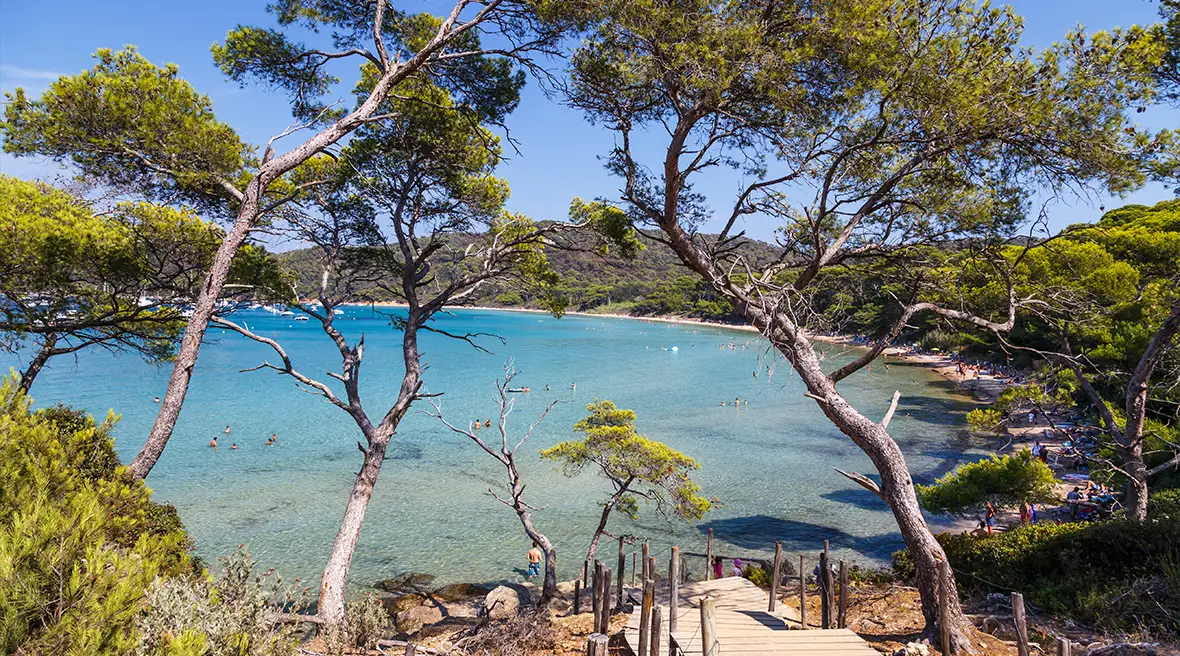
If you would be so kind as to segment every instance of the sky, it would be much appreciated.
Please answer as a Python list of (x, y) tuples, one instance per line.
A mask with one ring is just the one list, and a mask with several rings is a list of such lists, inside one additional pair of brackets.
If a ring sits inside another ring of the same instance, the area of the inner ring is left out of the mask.
[[(9, 91), (20, 85), (31, 95), (40, 94), (53, 79), (92, 67), (94, 50), (134, 44), (154, 64), (175, 63), (192, 86), (211, 97), (216, 115), (252, 144), (262, 144), (292, 124), (286, 96), (260, 87), (238, 88), (213, 65), (209, 48), (237, 24), (274, 26), (262, 0), (208, 0), (188, 4), (144, 0), (31, 2), (19, 0), (2, 0), (4, 21), (0, 22), (0, 90)], [(617, 198), (619, 183), (603, 169), (601, 157), (613, 146), (613, 134), (585, 121), (581, 113), (546, 97), (535, 82), (527, 84), (519, 107), (506, 124), (520, 151), (498, 169), (514, 190), (508, 208), (538, 219), (563, 219), (573, 196)], [(1037, 48), (1045, 47), (1079, 24), (1092, 31), (1155, 21), (1158, 5), (1152, 0), (1012, 0), (1008, 3), (1025, 19), (1024, 44)], [(1058, 202), (1048, 207), (1051, 227), (1096, 220), (1105, 209), (1132, 202), (1150, 204), (1173, 197), (1172, 191), (1153, 184), (1122, 199), (1098, 195)], [(47, 161), (31, 158), (16, 159), (0, 154), (0, 172), (20, 177), (50, 179), (63, 172)], [(717, 208), (733, 197), (742, 180), (736, 173), (711, 174), (698, 187)], [(1139, 117), (1150, 128), (1180, 127), (1180, 110), (1154, 109)], [(392, 1), (406, 10), (444, 12), (452, 5), (444, 0)], [(774, 226), (756, 216), (741, 226), (753, 237), (771, 238)], [(655, 161), (660, 155), (654, 148), (645, 153), (647, 161)], [(297, 145), (295, 138), (286, 139), (286, 148)]]

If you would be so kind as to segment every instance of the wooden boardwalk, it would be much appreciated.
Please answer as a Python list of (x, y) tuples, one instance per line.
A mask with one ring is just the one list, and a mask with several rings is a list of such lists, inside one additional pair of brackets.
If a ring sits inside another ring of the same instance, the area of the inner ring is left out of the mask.
[[(755, 656), (775, 654), (816, 654), (820, 656), (878, 656), (877, 652), (852, 631), (845, 629), (817, 630), (798, 630), (798, 617), (780, 604), (776, 614), (767, 613), (768, 594), (743, 577), (727, 577), (721, 579), (684, 584), (679, 587), (678, 628), (674, 637), (683, 655), (694, 656), (702, 654), (698, 600), (706, 595), (715, 598), (717, 638), (722, 656)], [(666, 579), (657, 583), (656, 600), (664, 617), (660, 640), (661, 654), (666, 654), (668, 642), (668, 585)], [(638, 654), (639, 609), (638, 604), (629, 618), (625, 634), (632, 651)], [(638, 591), (631, 589), (631, 597), (638, 598)]]

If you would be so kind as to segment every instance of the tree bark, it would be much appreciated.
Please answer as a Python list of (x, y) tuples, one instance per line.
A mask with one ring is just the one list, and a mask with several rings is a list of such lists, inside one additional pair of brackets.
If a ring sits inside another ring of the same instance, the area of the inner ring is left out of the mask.
[(48, 333), (44, 335), (44, 340), (38, 352), (31, 361), (20, 378), (19, 389), (24, 395), (28, 393), (35, 379), (54, 352), (58, 337), (55, 333)]
[(318, 614), (325, 622), (334, 623), (343, 621), (345, 616), (345, 589), (348, 573), (360, 534), (365, 514), (380, 472), (388, 444), (388, 438), (371, 441), (362, 466), (356, 477), (344, 515), (323, 574), (318, 607)]

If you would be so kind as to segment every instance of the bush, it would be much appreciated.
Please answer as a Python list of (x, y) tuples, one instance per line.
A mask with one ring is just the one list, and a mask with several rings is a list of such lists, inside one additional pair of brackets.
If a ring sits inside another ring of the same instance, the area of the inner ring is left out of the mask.
[(990, 536), (938, 535), (962, 590), (984, 592), (1021, 591), (1041, 612), (1060, 613), (1110, 629), (1174, 635), (1180, 634), (1180, 583), (1180, 520), (1160, 520), (1145, 522), (1119, 519), (1095, 524), (1031, 524)]
[(274, 622), (276, 610), (299, 610), (307, 591), (283, 586), (281, 578), (272, 570), (255, 575), (256, 563), (242, 546), (235, 554), (221, 559), (222, 571), (214, 581), (204, 576), (179, 577), (154, 584), (147, 596), (147, 609), (135, 622), (140, 638), (136, 656), (285, 656), (295, 653), (301, 632), (298, 624)]
[(101, 426), (79, 411), (60, 407), (32, 414), (26, 398), (7, 377), (0, 387), (0, 523), (0, 651), (7, 653), (100, 655), (132, 653), (137, 642), (133, 624), (147, 589), (158, 576), (171, 576), (190, 571), (189, 540), (173, 514), (150, 502), (150, 491), (118, 464), (109, 433), (117, 418), (110, 416)]
[[(912, 582), (916, 572), (914, 563), (912, 557), (906, 548), (894, 552), (891, 558), (893, 574), (899, 581)], [(940, 534), (939, 539), (941, 540), (943, 536)]]
[(772, 573), (764, 566), (757, 564), (748, 564), (742, 568), (742, 577), (746, 578), (759, 587), (768, 590), (771, 586)]
[(964, 465), (938, 479), (934, 485), (917, 485), (916, 489), (921, 506), (932, 512), (961, 513), (980, 508), (986, 500), (991, 500), (994, 504), (1012, 506), (1025, 501), (1041, 502), (1054, 500), (1056, 480), (1051, 469), (1028, 451), (1024, 451), (1012, 456), (991, 456), (977, 462)]
[(328, 654), (346, 654), (357, 648), (368, 650), (376, 649), (378, 641), (394, 632), (394, 625), (389, 612), (375, 594), (369, 593), (360, 600), (346, 605), (346, 623), (322, 626), (321, 633)]
[(1149, 497), (1148, 515), (1153, 519), (1168, 519), (1180, 521), (1180, 489), (1172, 488), (1155, 491)]

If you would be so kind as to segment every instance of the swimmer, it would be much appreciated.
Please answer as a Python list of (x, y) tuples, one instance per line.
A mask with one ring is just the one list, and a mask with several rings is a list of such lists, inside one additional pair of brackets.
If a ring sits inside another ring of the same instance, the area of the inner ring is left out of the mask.
[(727, 406), (727, 402), (726, 401), (722, 401), (720, 405), (723, 407)]
[(237, 450), (238, 448), (235, 442), (234, 444), (231, 444), (231, 450)]
[(479, 420), (475, 420), (474, 425), (474, 429), (478, 429), (482, 428), (482, 422)]
[(524, 392), (527, 393), (531, 392), (531, 389), (527, 386), (525, 387), (524, 388)]
[(748, 399), (743, 401), (743, 405), (748, 405)]
[(274, 444), (273, 440), (269, 439), (268, 439), (265, 444), (268, 446), (270, 446)]
[(158, 396), (154, 397), (154, 403), (158, 403), (160, 402), (160, 398)]
[(488, 428), (492, 427), (491, 426), (491, 422), (490, 419), (486, 419), (485, 422), (484, 426)]
[(210, 440), (209, 445), (209, 447), (215, 450), (217, 447), (217, 437), (215, 436)]
[(735, 407), (739, 406), (740, 404), (740, 399), (737, 397), (735, 397)]
[(548, 385), (545, 386), (545, 391), (550, 391), (550, 386)]
[(227, 424), (224, 431), (226, 435), (229, 435), (231, 432), (230, 426), (228, 425)]
[(272, 433), (271, 440), (272, 442), (277, 443), (278, 440), (277, 435), (278, 434)]
[(572, 383), (571, 385), (571, 389), (572, 391), (576, 391), (576, 383)]

